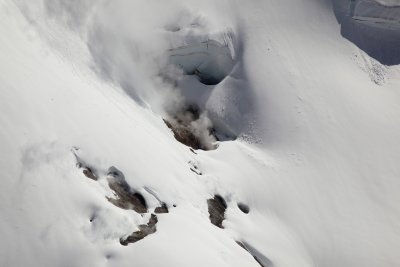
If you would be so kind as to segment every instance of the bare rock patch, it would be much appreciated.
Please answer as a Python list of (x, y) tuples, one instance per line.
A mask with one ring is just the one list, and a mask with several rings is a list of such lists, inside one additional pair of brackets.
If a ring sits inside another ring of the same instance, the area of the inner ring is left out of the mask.
[(168, 128), (170, 128), (174, 134), (175, 139), (185, 145), (195, 150), (201, 149), (202, 150), (212, 150), (217, 148), (217, 145), (214, 143), (218, 140), (215, 135), (211, 120), (206, 116), (206, 113), (202, 113), (199, 108), (195, 105), (189, 105), (179, 110), (174, 112), (169, 118), (163, 119)]
[(243, 241), (236, 241), (236, 243), (248, 252), (255, 260), (261, 267), (273, 267), (273, 265), (272, 261), (256, 249), (249, 244)]
[(158, 219), (156, 215), (155, 214), (151, 214), (151, 216), (147, 224), (140, 225), (138, 226), (139, 230), (134, 232), (126, 238), (121, 238), (120, 240), (120, 244), (124, 246), (126, 246), (131, 243), (134, 243), (140, 240), (141, 240), (147, 236), (156, 232), (156, 225), (158, 221)]
[(227, 208), (227, 205), (225, 200), (219, 195), (213, 195), (215, 196), (211, 199), (207, 200), (209, 216), (211, 223), (220, 228), (223, 228), (222, 224), (224, 219), (225, 219), (225, 212)]
[(111, 167), (108, 176), (108, 183), (110, 188), (113, 192), (116, 198), (106, 197), (109, 202), (120, 208), (125, 209), (130, 209), (134, 210), (138, 213), (147, 213), (148, 210), (145, 198), (138, 192), (134, 192), (130, 187), (126, 181), (124, 175), (118, 170), (114, 167)]
[(154, 212), (157, 214), (159, 214), (168, 213), (169, 211), (167, 206), (166, 203), (162, 203), (161, 206), (155, 208)]

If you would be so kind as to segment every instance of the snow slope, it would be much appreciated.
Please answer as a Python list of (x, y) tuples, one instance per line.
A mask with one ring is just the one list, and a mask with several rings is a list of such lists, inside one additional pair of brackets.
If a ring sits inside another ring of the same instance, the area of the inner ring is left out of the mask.
[[(2, 187), (0, 197), (0, 266), (261, 266), (250, 254), (235, 242), (240, 241), (266, 266), (396, 266), (400, 264), (397, 253), (400, 247), (399, 168), (400, 139), (400, 67), (395, 64), (382, 64), (342, 36), (337, 4), (327, 0), (218, 1), (126, 1), (0, 0), (0, 121), (1, 175)], [(233, 37), (229, 49), (235, 63), (229, 75), (217, 85), (205, 85), (170, 66), (167, 51), (180, 45), (217, 38), (228, 29)], [(168, 110), (184, 104), (189, 98), (206, 111), (210, 118), (238, 136), (237, 140), (220, 142), (217, 150), (191, 152), (189, 148), (177, 142), (162, 120)], [(143, 215), (115, 207), (104, 197), (112, 195), (107, 183), (107, 172), (112, 165), (121, 171), (132, 188), (143, 194), (152, 210), (157, 206), (158, 198), (168, 205), (170, 213), (158, 215), (157, 232), (134, 244), (120, 246), (119, 239), (130, 234), (149, 219), (150, 213)], [(215, 227), (208, 219), (207, 202), (215, 193), (224, 196), (228, 206), (223, 229)], [(86, 178), (79, 169), (73, 151), (100, 177), (97, 182)], [(247, 204), (251, 211), (245, 215), (236, 205), (240, 202)], [(162, 75), (178, 80), (175, 84), (168, 83)], [(203, 175), (191, 171), (194, 165)]]

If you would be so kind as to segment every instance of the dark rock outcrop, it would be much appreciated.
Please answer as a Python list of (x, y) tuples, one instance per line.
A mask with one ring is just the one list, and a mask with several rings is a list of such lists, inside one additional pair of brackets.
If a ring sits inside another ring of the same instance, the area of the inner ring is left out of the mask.
[(261, 267), (273, 267), (273, 265), (272, 261), (265, 256), (253, 247), (247, 243), (246, 242), (236, 241), (236, 243), (248, 252), (255, 260)]
[(83, 174), (88, 178), (96, 181), (98, 180), (97, 176), (95, 175), (91, 168), (87, 167), (86, 166), (83, 170)]
[(165, 124), (171, 129), (173, 133), (176, 140), (189, 147), (195, 150), (201, 149), (202, 150), (212, 150), (218, 147), (214, 144), (217, 140), (213, 132), (212, 127), (209, 127), (200, 122), (201, 118), (200, 119), (201, 113), (199, 109), (196, 105), (189, 105), (182, 109), (183, 110), (175, 111), (168, 119), (164, 119)]
[(167, 206), (166, 203), (162, 203), (161, 206), (155, 208), (154, 212), (157, 214), (159, 214), (168, 213), (169, 211)]
[(111, 167), (108, 174), (108, 182), (110, 189), (115, 193), (116, 198), (105, 197), (109, 201), (116, 206), (125, 209), (130, 209), (134, 210), (139, 213), (145, 213), (148, 211), (146, 201), (142, 194), (138, 192), (134, 192), (127, 183), (123, 174), (118, 170), (114, 167)]
[(226, 202), (225, 201), (221, 196), (215, 194), (214, 198), (210, 199), (207, 200), (209, 216), (211, 223), (220, 228), (223, 228), (222, 223), (225, 218), (225, 213), (227, 206)]
[(157, 217), (155, 214), (151, 214), (151, 216), (148, 223), (146, 224), (140, 225), (138, 226), (139, 230), (134, 232), (129, 236), (126, 238), (121, 238), (120, 240), (120, 244), (126, 246), (131, 243), (134, 243), (140, 240), (141, 240), (147, 236), (156, 232), (156, 225), (158, 221)]

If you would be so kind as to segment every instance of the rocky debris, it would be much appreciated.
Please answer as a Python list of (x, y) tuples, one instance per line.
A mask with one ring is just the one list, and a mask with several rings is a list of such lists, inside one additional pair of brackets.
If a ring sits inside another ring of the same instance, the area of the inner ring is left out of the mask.
[(158, 221), (157, 217), (155, 214), (151, 214), (151, 216), (147, 224), (140, 225), (138, 226), (139, 230), (134, 232), (129, 236), (126, 238), (121, 238), (120, 240), (120, 244), (126, 246), (131, 243), (134, 243), (146, 237), (147, 236), (156, 232), (156, 225)]
[(236, 243), (248, 252), (255, 260), (261, 267), (273, 267), (273, 263), (266, 257), (257, 250), (251, 246), (247, 243), (246, 242), (236, 241)]
[[(107, 174), (107, 178), (108, 184), (115, 196), (115, 198), (106, 196), (106, 199), (116, 207), (128, 210), (133, 210), (142, 215), (148, 212), (148, 209), (146, 201), (143, 195), (138, 192), (133, 190), (126, 181), (124, 174), (115, 167), (109, 167)], [(147, 224), (142, 224), (138, 226), (139, 230), (134, 232), (126, 238), (120, 238), (120, 244), (126, 246), (131, 243), (134, 243), (146, 237), (147, 236), (156, 232), (156, 225), (158, 221), (157, 215), (151, 214), (150, 218)], [(83, 174), (90, 179), (97, 181), (98, 177), (95, 173), (92, 168), (88, 167), (86, 163), (76, 155), (77, 148), (73, 148), (72, 150), (77, 160), (76, 166), (80, 169), (83, 169)], [(149, 188), (145, 187), (145, 190), (156, 198), (160, 204), (160, 206), (156, 207), (154, 211), (157, 214), (169, 213), (167, 204), (161, 200), (154, 191)], [(96, 213), (94, 213), (88, 218), (91, 223), (96, 219)], [(172, 207), (176, 207), (175, 203)]]
[(251, 211), (250, 210), (249, 206), (243, 203), (238, 203), (238, 207), (243, 213), (247, 214)]
[(210, 199), (207, 200), (209, 216), (211, 223), (220, 228), (223, 228), (222, 223), (225, 218), (225, 213), (227, 206), (227, 205), (225, 201), (222, 197), (218, 195), (214, 195), (214, 198)]
[(167, 204), (161, 200), (158, 196), (158, 195), (155, 191), (148, 187), (144, 187), (145, 190), (154, 197), (158, 201), (160, 206), (156, 207), (154, 211), (156, 214), (167, 213), (169, 212)]
[(109, 186), (113, 191), (117, 198), (113, 198), (107, 197), (108, 202), (109, 201), (116, 206), (123, 209), (130, 209), (134, 210), (139, 213), (147, 213), (147, 207), (146, 202), (143, 196), (139, 193), (138, 192), (134, 193), (126, 189), (118, 183), (109, 182)]
[(86, 166), (83, 170), (83, 174), (88, 178), (96, 181), (98, 180), (97, 176), (95, 175), (91, 168), (87, 167)]
[(169, 213), (168, 207), (167, 207), (166, 203), (162, 203), (161, 206), (155, 208), (154, 212), (157, 214)]
[(201, 113), (198, 107), (194, 105), (189, 105), (181, 110), (175, 112), (175, 114), (164, 120), (164, 121), (168, 128), (170, 128), (174, 134), (175, 139), (185, 145), (195, 150), (201, 149), (202, 150), (212, 150), (218, 147), (214, 144), (217, 140), (214, 134), (213, 128), (209, 119), (205, 115)]
[(192, 131), (188, 125), (181, 124), (177, 121), (173, 120), (168, 120), (164, 119), (164, 121), (168, 128), (170, 128), (174, 134), (175, 139), (181, 143), (194, 149), (210, 150), (207, 147), (202, 144), (200, 140)]
[(116, 198), (106, 197), (108, 201), (115, 205), (115, 206), (119, 207), (123, 209), (130, 209), (134, 210), (139, 213), (147, 213), (147, 206), (146, 201), (142, 194), (138, 192), (134, 192), (130, 187), (126, 181), (124, 175), (118, 170), (114, 167), (111, 167), (108, 174), (108, 183), (110, 188), (115, 194)]

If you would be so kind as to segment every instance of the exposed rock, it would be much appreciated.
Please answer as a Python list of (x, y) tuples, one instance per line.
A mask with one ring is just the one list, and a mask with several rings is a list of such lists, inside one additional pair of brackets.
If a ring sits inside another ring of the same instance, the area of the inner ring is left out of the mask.
[(251, 246), (247, 243), (246, 242), (236, 241), (236, 243), (248, 252), (256, 261), (261, 267), (273, 267), (273, 264), (271, 260), (270, 260), (265, 256), (253, 247)]
[(134, 243), (146, 237), (147, 236), (156, 232), (156, 225), (158, 221), (157, 217), (155, 214), (151, 214), (151, 216), (148, 223), (144, 225), (138, 225), (139, 231), (134, 232), (129, 236), (126, 238), (121, 238), (120, 240), (120, 244), (126, 246), (131, 243)]
[[(146, 201), (142, 194), (133, 190), (126, 181), (124, 174), (115, 167), (110, 167), (107, 174), (108, 185), (115, 195), (115, 198), (105, 196), (109, 202), (118, 207), (124, 209), (132, 209), (138, 213), (143, 214), (148, 212)], [(134, 232), (126, 238), (120, 238), (120, 244), (125, 246), (130, 243), (134, 243), (146, 237), (147, 236), (156, 232), (156, 226), (158, 219), (155, 214), (151, 214), (150, 218), (147, 224), (138, 225), (139, 230)], [(83, 168), (83, 174), (89, 178), (97, 181), (98, 179), (96, 175), (91, 168), (90, 168), (76, 155), (75, 150), (73, 152), (77, 160), (77, 168)], [(159, 202), (160, 206), (155, 209), (155, 213), (160, 214), (169, 212), (166, 204), (159, 199), (156, 193), (148, 188), (144, 189), (154, 196)], [(96, 213), (94, 212), (89, 218), (89, 222), (93, 223), (96, 218)]]
[(162, 203), (161, 206), (157, 207), (156, 207), (154, 212), (157, 214), (168, 213), (169, 211), (167, 206), (166, 203)]
[(222, 223), (225, 218), (225, 213), (227, 206), (227, 205), (225, 201), (221, 196), (215, 194), (214, 198), (210, 199), (207, 200), (209, 216), (211, 223), (215, 225), (220, 228), (223, 228)]
[(177, 111), (167, 119), (163, 119), (168, 128), (170, 128), (174, 134), (175, 139), (183, 144), (188, 146), (195, 150), (199, 149), (206, 150), (212, 150), (218, 147), (214, 144), (217, 140), (212, 130), (213, 129), (212, 124), (205, 114), (201, 114), (199, 108), (195, 105), (189, 105), (181, 110)]
[(205, 150), (200, 141), (191, 131), (188, 127), (187, 125), (180, 125), (180, 124), (173, 121), (168, 121), (164, 119), (164, 121), (168, 128), (169, 128), (173, 131), (175, 139), (183, 144), (188, 146), (194, 149), (201, 149)]
[(129, 185), (127, 183), (123, 174), (118, 170), (114, 167), (112, 167), (109, 172), (108, 183), (110, 188), (116, 196), (116, 198), (105, 197), (109, 201), (116, 206), (125, 209), (130, 209), (134, 210), (139, 213), (147, 213), (147, 206), (145, 198), (138, 192), (133, 192)]
[(86, 166), (83, 170), (83, 173), (87, 178), (97, 181), (98, 179), (94, 173), (91, 168), (87, 167)]
[(116, 206), (121, 208), (124, 209), (130, 209), (134, 210), (139, 213), (146, 213), (147, 211), (147, 206), (145, 200), (141, 194), (136, 192), (137, 193), (133, 193), (131, 192), (126, 190), (117, 183), (109, 183), (110, 187), (114, 192), (117, 198), (113, 198), (107, 197), (108, 202), (109, 201)]
[(79, 150), (80, 149), (76, 147), (72, 147), (71, 150), (76, 160), (76, 167), (79, 169), (83, 169), (82, 171), (85, 176), (90, 179), (97, 181), (98, 179), (98, 178), (93, 169), (89, 167), (87, 163), (82, 160), (78, 155), (77, 153)]

